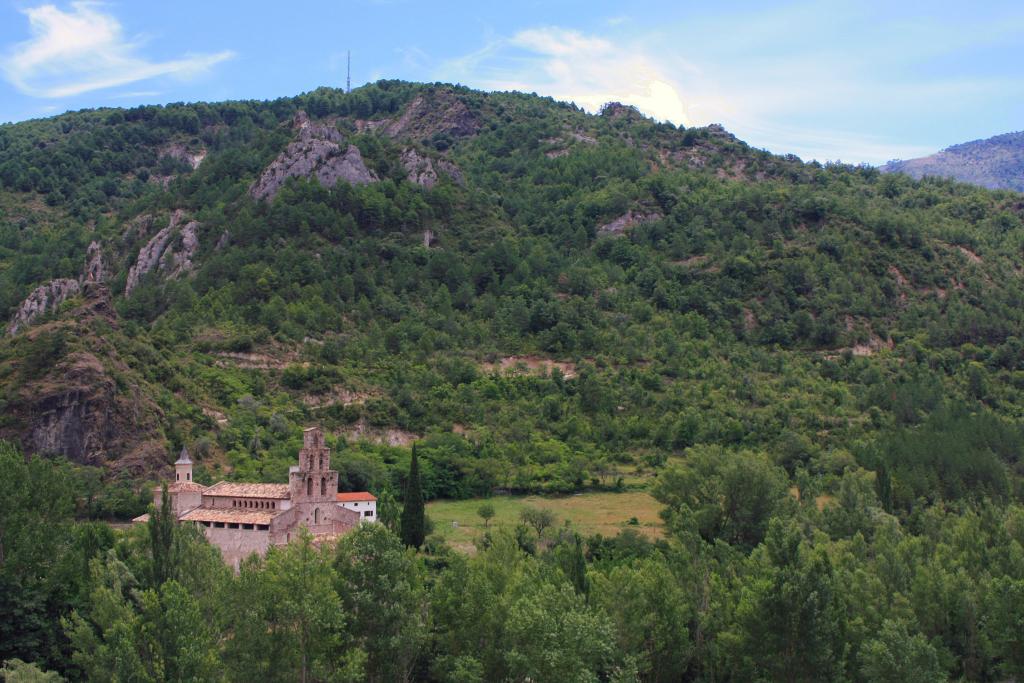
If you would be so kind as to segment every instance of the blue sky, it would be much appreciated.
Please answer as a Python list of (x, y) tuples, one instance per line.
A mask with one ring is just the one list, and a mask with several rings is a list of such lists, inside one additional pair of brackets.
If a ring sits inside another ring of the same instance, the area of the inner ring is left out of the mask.
[(807, 158), (873, 163), (922, 155), (956, 143), (1024, 128), (1024, 3), (1019, 1), (843, 2), (623, 2), (560, 0), (481, 3), (410, 0), (336, 0), (328, 2), (199, 1), (44, 2), (0, 0), (0, 121), (19, 121), (87, 107), (288, 96), (323, 85), (344, 86), (346, 50), (351, 49), (353, 86), (381, 78), (457, 82), (477, 88), (525, 90), (570, 100), (592, 111), (610, 99), (631, 103), (652, 116), (690, 126), (719, 122), (752, 145)]

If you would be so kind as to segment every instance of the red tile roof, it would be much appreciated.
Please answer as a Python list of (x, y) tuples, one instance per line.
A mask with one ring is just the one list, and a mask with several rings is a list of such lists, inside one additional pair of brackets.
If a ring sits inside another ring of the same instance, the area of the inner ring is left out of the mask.
[(196, 508), (183, 515), (179, 520), (184, 521), (219, 522), (231, 523), (269, 524), (274, 517), (285, 512), (280, 510), (250, 510), (230, 509)]
[[(189, 492), (205, 492), (207, 487), (193, 482), (183, 482), (178, 481), (168, 484), (168, 493)], [(160, 491), (162, 487), (160, 485), (153, 488), (154, 492)]]
[(222, 481), (205, 489), (204, 495), (211, 496), (246, 498), (288, 499), (290, 495), (289, 484), (236, 483)]
[(353, 502), (376, 501), (376, 497), (368, 492), (352, 492), (348, 493), (338, 493), (336, 497), (338, 502)]

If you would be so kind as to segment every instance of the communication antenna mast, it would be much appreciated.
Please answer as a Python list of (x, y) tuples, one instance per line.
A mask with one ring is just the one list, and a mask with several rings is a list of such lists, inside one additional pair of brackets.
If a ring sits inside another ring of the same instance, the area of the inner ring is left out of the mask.
[(347, 94), (351, 92), (351, 52), (349, 49), (347, 52), (347, 69), (346, 90)]

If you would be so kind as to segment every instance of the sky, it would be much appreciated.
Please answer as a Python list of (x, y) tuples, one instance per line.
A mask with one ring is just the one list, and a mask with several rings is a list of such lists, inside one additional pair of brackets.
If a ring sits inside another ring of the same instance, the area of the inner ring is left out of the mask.
[(347, 50), (352, 52), (352, 87), (383, 78), (452, 82), (487, 90), (520, 90), (572, 101), (592, 112), (610, 100), (632, 104), (651, 117), (687, 126), (719, 123), (753, 146), (808, 159), (876, 164), (928, 154), (954, 144), (1024, 128), (1024, 2), (993, 0), (763, 2), (517, 0), (513, 2), (390, 0), (342, 0), (294, 2), (208, 0), (77, 2), (0, 1), (0, 122), (27, 120), (82, 108), (291, 96), (323, 85), (345, 87)]

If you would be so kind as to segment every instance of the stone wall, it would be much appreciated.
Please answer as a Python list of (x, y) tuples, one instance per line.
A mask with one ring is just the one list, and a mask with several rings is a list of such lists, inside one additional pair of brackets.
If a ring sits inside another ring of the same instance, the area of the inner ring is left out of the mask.
[(225, 562), (237, 570), (241, 561), (253, 553), (265, 554), (270, 545), (270, 531), (266, 530), (219, 528), (212, 526), (208, 527), (202, 527), (207, 538), (211, 543), (219, 548)]

